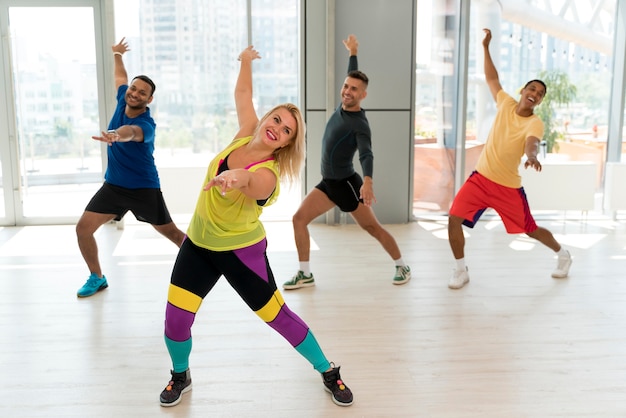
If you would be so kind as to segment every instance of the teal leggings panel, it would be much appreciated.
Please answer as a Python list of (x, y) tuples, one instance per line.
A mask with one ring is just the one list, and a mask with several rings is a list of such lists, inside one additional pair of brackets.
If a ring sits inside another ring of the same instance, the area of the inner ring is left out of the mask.
[(315, 370), (321, 373), (325, 372), (330, 368), (330, 364), (323, 353), (316, 339), (310, 330), (309, 330), (304, 340), (294, 348), (312, 364)]
[(173, 370), (176, 373), (185, 372), (189, 367), (189, 358), (192, 348), (192, 337), (186, 340), (181, 342), (177, 342), (170, 339), (166, 336), (164, 336), (166, 346), (172, 360)]

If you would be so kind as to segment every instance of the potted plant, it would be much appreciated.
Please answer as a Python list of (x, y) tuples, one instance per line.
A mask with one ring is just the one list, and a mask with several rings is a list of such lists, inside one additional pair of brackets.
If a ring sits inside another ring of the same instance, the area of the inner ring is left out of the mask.
[(540, 117), (544, 124), (544, 136), (542, 142), (545, 142), (548, 153), (558, 151), (558, 146), (557, 139), (563, 138), (563, 133), (557, 130), (556, 125), (554, 105), (566, 105), (573, 101), (577, 92), (576, 86), (570, 82), (568, 74), (559, 70), (542, 70), (537, 77), (547, 85), (547, 92), (541, 104), (535, 109), (535, 113)]

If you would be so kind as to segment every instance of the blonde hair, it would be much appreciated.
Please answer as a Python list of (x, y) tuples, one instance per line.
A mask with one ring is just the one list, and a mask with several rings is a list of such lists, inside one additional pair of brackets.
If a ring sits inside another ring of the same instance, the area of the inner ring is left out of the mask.
[(298, 180), (304, 162), (306, 149), (305, 145), (306, 127), (301, 111), (297, 106), (291, 103), (285, 103), (276, 106), (265, 114), (260, 120), (257, 125), (257, 130), (255, 130), (255, 135), (262, 124), (270, 115), (279, 109), (283, 108), (287, 110), (292, 114), (296, 121), (296, 125), (292, 140), (285, 146), (274, 151), (274, 157), (278, 164), (279, 174), (291, 183)]

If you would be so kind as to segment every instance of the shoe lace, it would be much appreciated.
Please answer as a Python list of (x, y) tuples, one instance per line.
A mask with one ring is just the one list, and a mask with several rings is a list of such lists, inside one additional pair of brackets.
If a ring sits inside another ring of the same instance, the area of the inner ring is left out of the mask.
[(186, 376), (180, 376), (172, 375), (172, 379), (168, 382), (168, 384), (165, 389), (167, 391), (171, 391), (175, 387), (181, 387), (185, 384), (186, 380)]
[(406, 275), (408, 271), (408, 269), (404, 266), (396, 266), (396, 276), (404, 278)]
[(92, 287), (90, 288), (96, 287), (99, 285), (99, 281), (102, 279), (92, 276), (90, 276), (87, 281), (85, 285), (87, 287)]
[(326, 377), (327, 382), (332, 385), (332, 390), (338, 390), (343, 391), (347, 389), (343, 381), (342, 380), (338, 370), (336, 369), (331, 370), (333, 371), (328, 372), (328, 374)]
[(454, 274), (454, 278), (462, 278), (466, 273), (467, 275), (467, 268), (463, 269), (453, 269)]
[(338, 383), (341, 379), (339, 372), (339, 368), (335, 366), (335, 364), (331, 362), (330, 364), (331, 370), (328, 370), (330, 371), (324, 373), (324, 377), (326, 381), (330, 383), (334, 381)]

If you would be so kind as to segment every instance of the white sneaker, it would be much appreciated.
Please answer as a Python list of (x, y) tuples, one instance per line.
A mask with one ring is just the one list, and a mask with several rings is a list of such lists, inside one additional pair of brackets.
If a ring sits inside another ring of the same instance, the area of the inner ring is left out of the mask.
[(448, 287), (451, 289), (459, 289), (469, 282), (470, 280), (467, 267), (466, 266), (465, 270), (460, 270), (454, 269), (453, 274), (448, 283)]
[(551, 276), (554, 278), (567, 278), (569, 270), (572, 263), (572, 259), (569, 251), (566, 251), (567, 255), (562, 257), (558, 257), (558, 263), (556, 269), (553, 271)]

